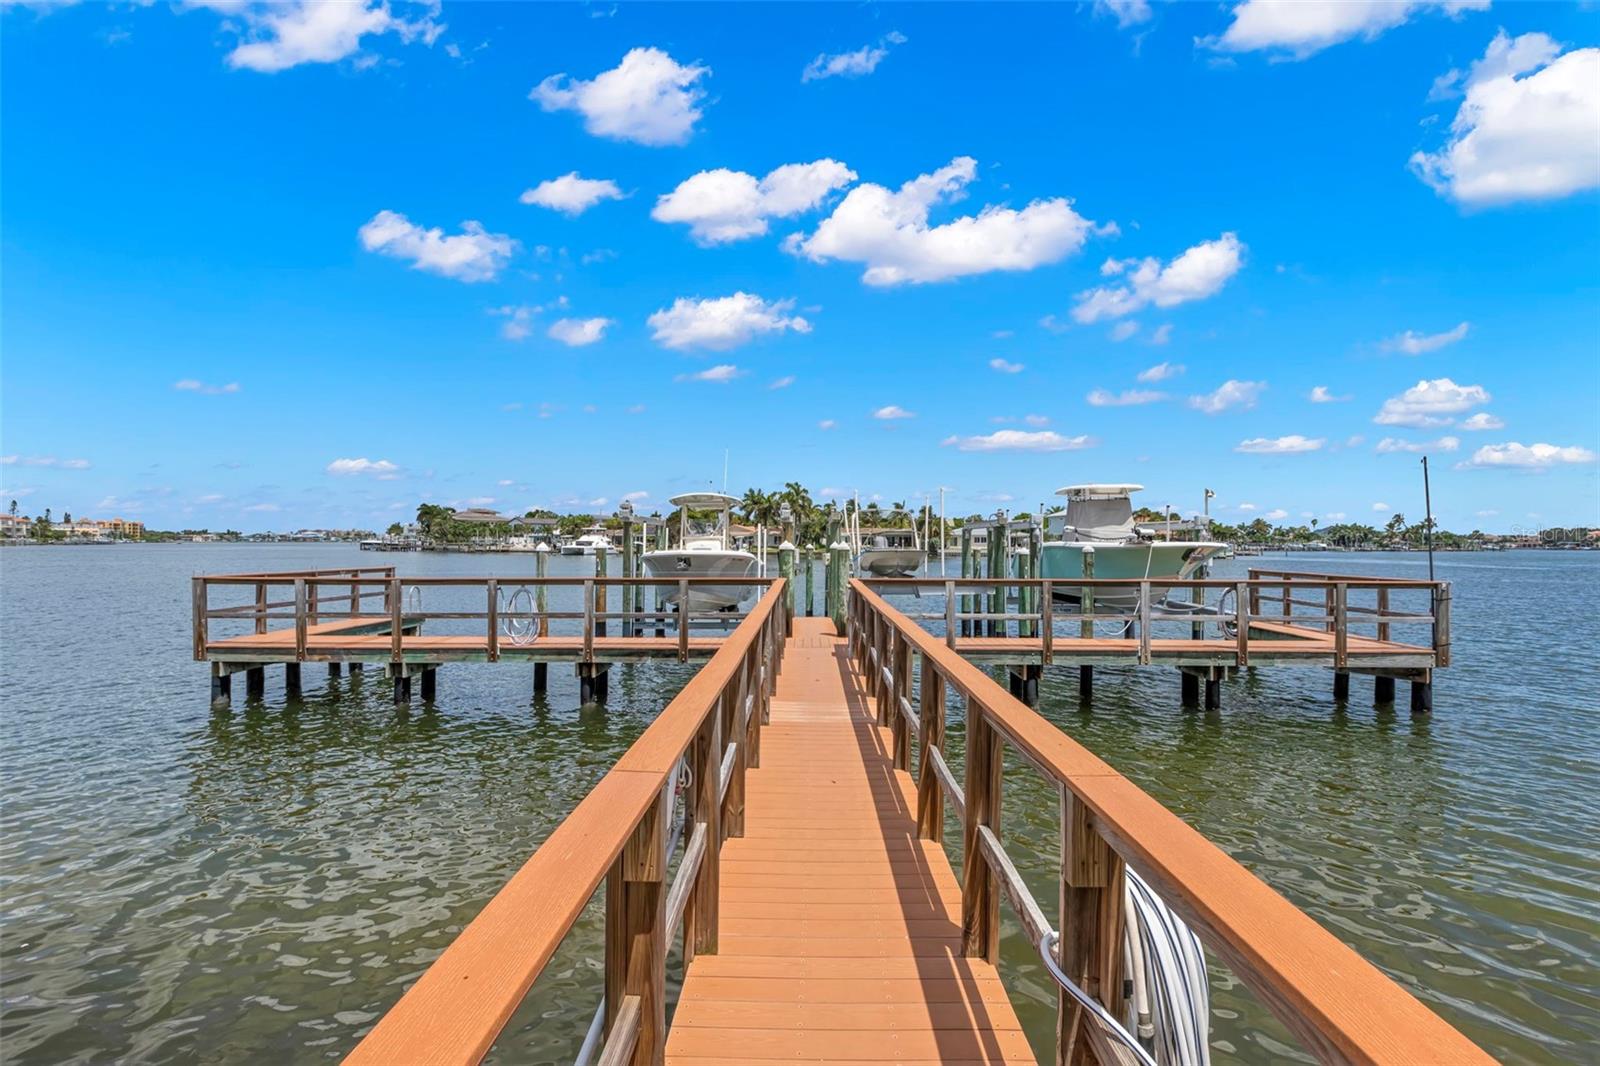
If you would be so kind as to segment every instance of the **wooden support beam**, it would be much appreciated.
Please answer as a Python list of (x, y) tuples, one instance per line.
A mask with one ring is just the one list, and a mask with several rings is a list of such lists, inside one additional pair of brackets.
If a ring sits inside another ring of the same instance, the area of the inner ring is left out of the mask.
[(1418, 715), (1431, 713), (1433, 705), (1431, 680), (1415, 680), (1410, 683), (1410, 707), (1412, 715)]
[(260, 699), (264, 696), (265, 676), (265, 667), (261, 665), (256, 665), (249, 668), (246, 672), (246, 699)]
[(608, 874), (606, 885), (605, 969), (606, 1026), (609, 1031), (628, 997), (638, 997), (640, 1014), (637, 1041), (630, 1061), (635, 1066), (657, 1066), (663, 1062), (666, 1039), (665, 1003), (667, 830), (671, 817), (670, 781), (639, 822)]
[[(1098, 832), (1091, 811), (1068, 787), (1060, 787), (1061, 856), (1059, 962), (1064, 972), (1116, 1017), (1122, 1016), (1123, 885), (1125, 874), (1123, 861)], [(1108, 1054), (1100, 1024), (1062, 991), (1058, 997), (1056, 1066), (1102, 1066), (1122, 1060)]]
[(231, 699), (231, 674), (217, 672), (213, 670), (211, 677), (211, 700), (213, 704), (227, 705)]
[(421, 674), (421, 699), (425, 702), (435, 702), (437, 687), (437, 668), (431, 667), (423, 670)]
[(983, 958), (992, 963), (998, 962), (999, 936), (999, 890), (993, 870), (984, 859), (979, 844), (978, 826), (987, 826), (998, 834), (1000, 830), (1003, 740), (987, 721), (979, 703), (967, 698), (966, 771), (964, 789), (966, 815), (963, 830), (962, 925), (962, 951), (965, 956)]
[(1209, 676), (1205, 679), (1204, 706), (1207, 711), (1219, 710), (1221, 706), (1221, 678)]
[(548, 686), (548, 670), (549, 664), (545, 662), (535, 662), (533, 666), (533, 690), (536, 695), (547, 692)]
[(720, 768), (724, 747), (723, 720), (719, 707), (707, 716), (691, 747), (689, 762), (694, 791), (689, 814), (695, 824), (704, 826), (707, 846), (694, 882), (683, 925), (683, 954), (686, 967), (699, 954), (716, 954), (719, 949), (720, 848), (722, 838), (720, 787)]
[(1079, 694), (1081, 699), (1086, 700), (1092, 698), (1093, 686), (1093, 665), (1080, 665), (1078, 669), (1079, 681)]
[(1180, 670), (1181, 686), (1181, 702), (1183, 706), (1188, 707), (1197, 706), (1200, 701), (1200, 678), (1195, 674), (1186, 670)]

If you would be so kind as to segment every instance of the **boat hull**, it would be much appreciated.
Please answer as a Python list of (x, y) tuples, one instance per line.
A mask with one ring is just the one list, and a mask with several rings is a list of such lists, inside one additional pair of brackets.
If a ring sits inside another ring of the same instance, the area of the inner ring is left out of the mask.
[(856, 558), (856, 570), (859, 575), (874, 577), (901, 577), (914, 575), (925, 562), (925, 555), (918, 549), (869, 548), (861, 551)]
[[(1038, 577), (1059, 582), (1084, 577), (1084, 548), (1093, 548), (1093, 578), (1098, 579), (1151, 579), (1154, 599), (1165, 599), (1170, 589), (1159, 584), (1160, 579), (1188, 580), (1201, 565), (1223, 552), (1225, 545), (1208, 542), (1158, 542), (1117, 544), (1096, 544), (1058, 541), (1041, 544)], [(1094, 594), (1096, 610), (1135, 610), (1139, 604), (1137, 586), (1115, 589), (1098, 589)], [(1080, 599), (1081, 586), (1057, 585), (1053, 596), (1057, 602), (1077, 605)]]
[[(755, 576), (757, 559), (747, 552), (723, 551), (708, 552), (697, 551), (665, 550), (645, 553), (641, 560), (646, 577), (662, 579), (719, 577), (746, 578)], [(680, 595), (677, 589), (664, 590), (662, 602), (693, 612), (732, 610), (756, 594), (757, 585), (734, 585), (698, 584), (688, 589), (686, 605), (679, 605)]]

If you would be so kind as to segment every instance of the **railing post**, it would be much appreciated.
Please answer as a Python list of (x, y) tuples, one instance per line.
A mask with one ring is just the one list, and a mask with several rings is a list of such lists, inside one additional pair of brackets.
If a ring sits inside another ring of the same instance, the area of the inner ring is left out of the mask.
[(663, 1063), (666, 1038), (665, 1003), (666, 927), (666, 834), (670, 817), (670, 780), (646, 811), (608, 873), (606, 889), (605, 969), (607, 1030), (614, 1023), (626, 996), (640, 998), (639, 1033), (631, 1062), (636, 1066)]
[(1324, 626), (1329, 633), (1337, 634), (1336, 605), (1335, 601), (1336, 591), (1335, 586), (1324, 586), (1324, 612), (1326, 619)]
[[(1080, 614), (1086, 616), (1080, 624), (1080, 639), (1090, 639), (1094, 637), (1094, 621), (1092, 616), (1095, 612), (1094, 587), (1086, 583), (1080, 591)], [(1093, 545), (1083, 547), (1081, 553), (1083, 577), (1087, 580), (1093, 580), (1095, 559)]]
[(500, 659), (499, 642), (498, 588), (497, 579), (489, 578), (486, 585), (487, 593), (486, 620), (487, 624), (486, 649), (488, 661), (495, 662)]
[[(893, 710), (892, 706), (897, 696), (899, 680), (894, 671), (894, 663), (897, 656), (899, 635), (885, 620), (879, 619), (882, 632), (882, 644), (875, 671), (880, 682), (878, 692), (877, 710), (878, 714), (877, 720), (879, 727), (891, 725)], [(883, 673), (886, 668), (890, 675), (888, 682), (883, 682)]]
[[(690, 766), (695, 792), (692, 808), (694, 822), (705, 827), (706, 846), (684, 919), (683, 932), (683, 954), (686, 966), (696, 954), (716, 954), (719, 947), (719, 862), (721, 834), (720, 772), (723, 750), (722, 709), (720, 705), (709, 715), (697, 734), (690, 753)], [(731, 681), (728, 688), (737, 687)]]
[(307, 587), (305, 578), (297, 578), (294, 583), (294, 636), (296, 662), (303, 662), (306, 658), (308, 634), (307, 619)]
[(689, 601), (689, 585), (687, 579), (680, 578), (678, 584), (678, 601), (677, 605), (678, 619), (678, 662), (686, 662), (688, 658), (689, 642), (689, 620), (690, 616)]
[(909, 641), (901, 636), (896, 643), (896, 651), (891, 657), (891, 670), (895, 679), (891, 712), (892, 729), (891, 736), (892, 766), (897, 770), (911, 771), (911, 751), (909, 723), (903, 709), (902, 701), (909, 703), (911, 688), (911, 671), (912, 649)]
[(403, 608), (403, 589), (401, 579), (395, 577), (390, 579), (389, 586), (390, 619), (391, 627), (391, 661), (397, 664), (403, 661), (403, 643), (402, 639), (404, 623)]
[[(1248, 594), (1249, 598), (1248, 611), (1255, 616), (1261, 614), (1261, 602), (1259, 585), (1254, 584), (1255, 579), (1253, 571), (1251, 574)], [(1240, 583), (1240, 588), (1244, 589), (1244, 583)], [(1242, 591), (1238, 594), (1243, 595)]]
[(945, 641), (946, 645), (953, 650), (956, 646), (957, 628), (957, 608), (954, 591), (955, 585), (953, 581), (948, 580), (944, 582), (945, 592), (945, 626), (946, 630)]
[(208, 589), (205, 577), (195, 576), (192, 580), (192, 627), (193, 653), (195, 661), (204, 661), (206, 657), (206, 647), (208, 643)]
[(1436, 667), (1447, 667), (1450, 663), (1451, 644), (1450, 629), (1451, 588), (1450, 582), (1441, 582), (1434, 585), (1431, 593), (1433, 622), (1432, 627), (1432, 639)]
[(1388, 642), (1390, 635), (1390, 627), (1386, 618), (1389, 607), (1389, 589), (1386, 585), (1377, 589), (1376, 596), (1376, 607), (1378, 614), (1377, 639), (1382, 642)]
[[(1123, 940), (1124, 863), (1096, 830), (1090, 810), (1068, 787), (1060, 786), (1061, 854), (1059, 962), (1064, 972), (1092, 997), (1100, 1001), (1114, 1017), (1122, 1017), (1121, 955)], [(1082, 1008), (1063, 992), (1058, 995), (1056, 1063), (1060, 1066), (1086, 1066), (1123, 1061), (1105, 1046), (1101, 1023), (1087, 1016)]]
[(992, 963), (998, 962), (999, 934), (999, 895), (995, 874), (983, 856), (977, 828), (985, 825), (998, 834), (1000, 829), (1000, 812), (1003, 742), (986, 720), (981, 705), (969, 695), (966, 700), (967, 718), (965, 785), (966, 817), (963, 830), (962, 913), (962, 954), (969, 957), (981, 957)]
[(268, 590), (266, 582), (257, 582), (255, 586), (255, 634), (265, 634), (268, 630), (267, 610), (268, 598)]
[(1245, 581), (1236, 585), (1235, 598), (1236, 652), (1237, 666), (1242, 668), (1249, 665), (1248, 643), (1250, 622), (1259, 606), (1258, 597), (1254, 586), (1250, 586), (1248, 592), (1250, 599), (1256, 601), (1256, 609), (1247, 609), (1247, 589)]
[(308, 588), (308, 606), (309, 624), (313, 626), (319, 624), (319, 613), (318, 609), (319, 595), (318, 585), (313, 581)]
[[(743, 714), (749, 672), (741, 665), (735, 674), (734, 682), (724, 691), (724, 735), (727, 743), (733, 745), (735, 754), (728, 787), (723, 800), (721, 823), (725, 838), (743, 837), (744, 823), (744, 791), (747, 748)], [(720, 780), (720, 760), (723, 754), (719, 752), (719, 784)]]
[(1139, 587), (1139, 639), (1138, 660), (1141, 665), (1149, 665), (1151, 661), (1151, 621), (1153, 592), (1151, 584), (1148, 580), (1142, 580)]
[(1053, 626), (1053, 586), (1051, 580), (1043, 580), (1040, 595), (1040, 611), (1041, 615), (1040, 628), (1043, 643), (1042, 654), (1042, 665), (1049, 665), (1053, 663)]
[(583, 624), (581, 662), (593, 662), (595, 618), (595, 583), (592, 578), (584, 580), (582, 588), (583, 600)]
[(931, 754), (934, 750), (943, 751), (945, 726), (945, 681), (929, 657), (924, 655), (921, 661), (921, 681), (919, 699), (919, 743), (920, 763), (918, 779), (918, 836), (923, 839), (941, 841), (943, 837), (943, 790), (933, 767)]
[(1347, 665), (1348, 649), (1348, 625), (1347, 604), (1348, 588), (1345, 582), (1337, 582), (1331, 591), (1332, 607), (1330, 614), (1333, 620), (1331, 624), (1334, 631), (1335, 657), (1335, 665), (1341, 669)]
[[(350, 603), (349, 612), (352, 618), (360, 613), (360, 584), (353, 580), (349, 588)], [(353, 571), (351, 577), (357, 577), (359, 572)]]

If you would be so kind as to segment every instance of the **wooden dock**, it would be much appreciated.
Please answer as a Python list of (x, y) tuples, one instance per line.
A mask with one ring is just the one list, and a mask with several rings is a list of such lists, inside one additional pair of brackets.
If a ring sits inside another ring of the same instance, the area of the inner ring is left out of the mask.
[[(485, 1057), (597, 890), (603, 890), (607, 931), (593, 1040), (571, 1036), (580, 1064), (803, 1062), (992, 1063), (1034, 1059), (997, 975), (1003, 901), (1060, 991), (1052, 1056), (1062, 1066), (1151, 1061), (1123, 1027), (1124, 872), (1131, 867), (1316, 1058), (1329, 1063), (1478, 1064), (1491, 1060), (1411, 995), (1134, 785), (859, 581), (850, 583), (846, 631), (793, 617), (781, 578), (623, 756), (346, 1058), (353, 1066), (478, 1063)], [(1007, 857), (1000, 815), (1008, 750), (1058, 788), (1061, 862), (1051, 919)], [(943, 753), (951, 700), (965, 709), (966, 744), (960, 780)], [(675, 1006), (668, 1002), (669, 945), (681, 938), (684, 982)], [(952, 871), (941, 844), (950, 818), (963, 836), (961, 870)]]
[(688, 967), (666, 1047), (667, 1063), (691, 1064), (739, 1060), (1031, 1063), (1035, 1060), (993, 964), (961, 953), (960, 885), (940, 844), (918, 836), (916, 784), (893, 766), (891, 730), (878, 726), (861, 677), (829, 620), (800, 618), (796, 622), (761, 740), (762, 765), (745, 779), (744, 837), (726, 842), (720, 855), (719, 952), (695, 957)]

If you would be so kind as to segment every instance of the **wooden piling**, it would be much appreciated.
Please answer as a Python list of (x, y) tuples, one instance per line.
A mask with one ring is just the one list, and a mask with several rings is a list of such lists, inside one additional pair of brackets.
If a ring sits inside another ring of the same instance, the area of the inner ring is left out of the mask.
[(264, 695), (265, 679), (265, 666), (255, 665), (246, 670), (246, 699), (260, 699)]
[(1432, 681), (1418, 679), (1410, 682), (1410, 710), (1413, 715), (1430, 714), (1432, 710)]
[(284, 663), (285, 691), (287, 697), (298, 699), (301, 694), (301, 668), (299, 663)]
[(594, 584), (594, 607), (595, 613), (594, 632), (596, 636), (605, 636), (607, 632), (606, 621), (603, 616), (607, 610), (608, 600), (608, 588), (605, 578), (607, 577), (609, 552), (603, 548), (595, 552), (594, 572), (596, 580)]
[(1198, 676), (1186, 670), (1180, 670), (1181, 686), (1181, 702), (1184, 707), (1198, 706), (1200, 699), (1200, 680)]
[(1335, 701), (1342, 702), (1348, 701), (1350, 688), (1350, 674), (1346, 671), (1335, 671), (1333, 681), (1333, 697)]
[(815, 594), (814, 590), (815, 580), (814, 552), (810, 548), (802, 550), (801, 556), (805, 569), (805, 616), (810, 617), (814, 616)]
[(1379, 675), (1374, 677), (1374, 689), (1373, 700), (1375, 705), (1393, 704), (1395, 700), (1396, 682), (1395, 677)]

